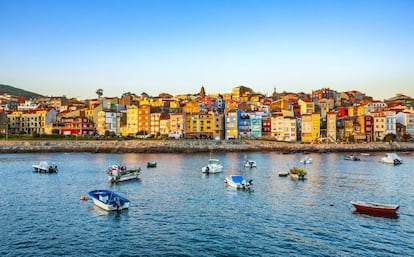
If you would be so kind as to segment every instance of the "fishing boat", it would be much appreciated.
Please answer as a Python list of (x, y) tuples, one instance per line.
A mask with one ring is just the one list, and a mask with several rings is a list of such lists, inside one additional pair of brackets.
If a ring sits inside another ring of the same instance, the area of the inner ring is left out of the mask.
[(311, 164), (313, 161), (314, 160), (310, 157), (306, 157), (301, 160), (299, 161), (303, 164)]
[(243, 178), (243, 176), (239, 175), (231, 175), (226, 177), (224, 183), (233, 188), (238, 189), (251, 190), (252, 185), (252, 181), (251, 179), (249, 180), (248, 181)]
[(248, 168), (252, 168), (257, 166), (256, 163), (256, 161), (252, 160), (245, 160), (244, 165), (244, 167)]
[(95, 205), (105, 210), (110, 211), (117, 211), (125, 209), (128, 209), (131, 201), (124, 197), (113, 191), (109, 190), (94, 190), (89, 192), (89, 195), (92, 199)]
[(385, 156), (380, 159), (379, 162), (388, 164), (399, 165), (403, 163), (403, 160), (395, 153), (386, 153)]
[(153, 168), (157, 167), (157, 162), (153, 161), (147, 163), (147, 168)]
[(55, 163), (51, 164), (45, 161), (42, 161), (37, 164), (31, 166), (33, 167), (35, 172), (42, 173), (57, 173), (58, 169), (57, 165)]
[(307, 175), (307, 170), (303, 168), (293, 167), (289, 170), (290, 179), (291, 178), (293, 180), (305, 180)]
[(357, 201), (355, 202), (351, 201), (351, 204), (355, 207), (357, 211), (361, 212), (365, 212), (377, 214), (395, 214), (398, 209), (399, 209), (399, 205), (391, 204), (380, 203), (370, 202)]
[(116, 164), (118, 165), (111, 165), (107, 170), (108, 178), (109, 182), (114, 183), (131, 180), (140, 178), (139, 177), (139, 176), (141, 169), (140, 167), (133, 169), (129, 169), (124, 165)]
[(217, 173), (222, 172), (223, 168), (223, 167), (220, 162), (220, 160), (216, 159), (209, 159), (207, 165), (202, 167), (201, 171), (203, 172), (201, 173), (206, 173), (208, 174), (213, 173)]
[(355, 161), (360, 161), (360, 158), (356, 156), (352, 155), (346, 155), (345, 157), (344, 155), (344, 160)]

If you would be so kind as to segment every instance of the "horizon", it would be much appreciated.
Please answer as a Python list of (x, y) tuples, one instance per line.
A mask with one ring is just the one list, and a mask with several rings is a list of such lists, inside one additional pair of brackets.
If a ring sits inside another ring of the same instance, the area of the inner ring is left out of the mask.
[(145, 92), (153, 96), (165, 92), (173, 95), (198, 93), (203, 85), (207, 94), (231, 92), (231, 88), (243, 85), (265, 95), (272, 95), (274, 88), (278, 91), (311, 93), (315, 89), (328, 88), (340, 92), (356, 90), (379, 100), (387, 99), (399, 93), (412, 97), (414, 93), (414, 15), (414, 2), (409, 0), (393, 1), (254, 1), (250, 0), (196, 1), (187, 0), (177, 1), (158, 0), (152, 1), (82, 1), (78, 0), (44, 1), (16, 0), (0, 2), (2, 12), (0, 51), (0, 83), (44, 95), (63, 95), (80, 99), (96, 98), (96, 89), (101, 88), (106, 96), (120, 96), (128, 91), (138, 94)]

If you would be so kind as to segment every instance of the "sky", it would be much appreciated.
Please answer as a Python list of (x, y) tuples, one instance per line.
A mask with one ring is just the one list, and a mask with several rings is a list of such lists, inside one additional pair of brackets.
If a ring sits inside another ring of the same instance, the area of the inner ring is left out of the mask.
[(180, 94), (198, 93), (203, 85), (207, 93), (230, 93), (233, 87), (242, 85), (251, 88), (256, 92), (270, 95), (275, 91), (301, 92), (310, 93), (315, 89), (328, 88), (339, 91), (358, 90), (378, 100), (386, 99), (400, 93), (414, 97), (414, 0), (324, 0), (291, 1), (277, 0), (181, 0), (0, 0), (0, 83), (48, 96), (66, 96), (80, 99), (95, 98), (97, 89), (103, 89), (103, 96), (114, 97), (129, 92), (156, 96), (160, 93)]

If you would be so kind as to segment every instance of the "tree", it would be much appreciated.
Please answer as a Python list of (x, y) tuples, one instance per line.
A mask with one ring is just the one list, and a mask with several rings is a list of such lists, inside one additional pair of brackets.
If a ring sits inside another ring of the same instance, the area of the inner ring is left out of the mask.
[(385, 135), (383, 141), (386, 142), (390, 142), (395, 141), (396, 137), (396, 135), (392, 133), (388, 133), (390, 134)]

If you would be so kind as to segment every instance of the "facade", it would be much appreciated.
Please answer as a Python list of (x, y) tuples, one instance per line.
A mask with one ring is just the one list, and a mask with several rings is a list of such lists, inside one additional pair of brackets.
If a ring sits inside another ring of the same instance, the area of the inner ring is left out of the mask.
[(326, 132), (326, 136), (328, 141), (332, 142), (336, 142), (337, 138), (337, 128), (336, 126), (337, 116), (336, 112), (329, 112), (327, 113)]
[(412, 109), (408, 109), (398, 113), (396, 116), (396, 121), (401, 124), (405, 126), (405, 130), (407, 134), (414, 135), (414, 112)]
[(241, 114), (241, 112), (240, 110), (232, 109), (227, 112), (225, 118), (225, 131), (226, 131), (225, 135), (226, 139), (238, 139), (239, 137), (239, 133), (238, 126), (239, 118)]
[(382, 141), (385, 135), (386, 131), (386, 124), (385, 115), (381, 112), (379, 113), (373, 113), (373, 137), (374, 141)]

